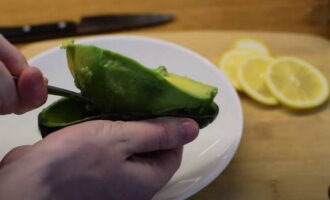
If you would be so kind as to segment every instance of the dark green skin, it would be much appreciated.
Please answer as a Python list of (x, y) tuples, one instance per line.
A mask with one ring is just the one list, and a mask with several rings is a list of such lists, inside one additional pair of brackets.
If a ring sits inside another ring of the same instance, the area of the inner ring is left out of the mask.
[[(76, 124), (88, 121), (94, 120), (131, 121), (135, 121), (149, 119), (159, 117), (163, 117), (163, 115), (157, 115), (142, 113), (133, 112), (129, 113), (118, 112), (114, 113), (109, 113), (105, 114), (99, 113), (95, 110), (90, 110), (90, 106), (86, 104), (86, 102), (81, 101), (71, 98), (62, 98), (44, 109), (39, 113), (38, 117), (38, 121), (39, 129), (43, 138), (49, 134), (57, 130)], [(179, 110), (177, 112), (166, 116), (173, 117), (185, 117), (193, 119), (198, 123), (200, 128), (204, 128), (214, 120), (217, 115), (219, 110), (217, 105), (213, 103), (201, 114), (193, 115), (185, 113)]]

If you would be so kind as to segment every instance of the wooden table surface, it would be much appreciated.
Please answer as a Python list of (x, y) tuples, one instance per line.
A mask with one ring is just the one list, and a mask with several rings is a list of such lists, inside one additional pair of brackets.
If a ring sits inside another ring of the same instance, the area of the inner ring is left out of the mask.
[[(228, 168), (211, 184), (190, 199), (197, 199), (215, 200), (223, 199), (327, 199), (326, 192), (330, 178), (330, 161), (327, 157), (330, 151), (327, 139), (330, 139), (329, 119), (322, 109), (326, 109), (326, 113), (329, 114), (329, 103), (313, 114), (298, 115), (281, 110), (264, 109), (253, 102), (243, 95), (241, 95), (244, 113), (253, 113), (257, 111), (258, 115), (245, 115), (245, 130), (240, 148)], [(74, 20), (78, 21), (81, 16), (88, 15), (114, 13), (170, 13), (176, 16), (176, 21), (165, 25), (134, 31), (139, 32), (169, 32), (181, 30), (239, 30), (279, 32), (307, 33), (324, 37), (330, 39), (330, 0), (278, 0), (274, 1), (266, 0), (169, 0), (165, 1), (145, 0), (116, 1), (112, 0), (58, 0), (54, 1), (40, 0), (1, 0), (0, 7), (0, 25), (10, 25), (39, 23), (63, 20)], [(207, 51), (198, 46), (198, 42), (194, 43), (172, 37), (173, 41), (185, 41), (184, 45), (198, 51), (215, 63), (218, 54), (224, 47), (217, 48), (214, 44), (208, 43)], [(320, 46), (328, 51), (321, 55), (317, 55), (310, 51), (310, 55), (323, 61), (327, 59), (325, 53), (330, 54), (329, 42)], [(277, 128), (271, 129), (273, 118), (262, 118), (263, 114), (273, 113), (275, 117), (279, 117)], [(308, 122), (314, 118), (318, 119), (320, 123), (314, 127)], [(287, 129), (286, 122), (294, 125)], [(301, 133), (302, 134), (298, 141), (294, 140)], [(278, 50), (280, 54), (281, 46), (277, 46)], [(274, 130), (269, 133), (265, 133), (266, 130)], [(288, 136), (287, 132), (294, 133)], [(313, 146), (304, 146), (312, 143)], [(163, 39), (172, 40), (171, 37)], [(267, 42), (267, 37), (262, 36)], [(24, 50), (24, 45), (19, 47)], [(317, 134), (314, 138), (311, 134)], [(185, 38), (181, 35), (181, 39)]]
[[(330, 100), (320, 107), (315, 109), (297, 112), (287, 109), (281, 106), (271, 107), (263, 106), (253, 101), (242, 93), (239, 93), (244, 115), (243, 136), (239, 147), (233, 159), (225, 170), (211, 184), (190, 198), (194, 200), (204, 199), (208, 200), (255, 199), (269, 200), (280, 199), (300, 200), (327, 199), (327, 190), (330, 184), (330, 158), (329, 154), (330, 134)], [(196, 51), (215, 64), (219, 61), (220, 54), (226, 51), (231, 46), (231, 42), (237, 38), (247, 35), (259, 38), (267, 44), (273, 56), (288, 55), (296, 56), (314, 64), (329, 78), (330, 74), (330, 41), (321, 38), (304, 34), (273, 33), (232, 31), (172, 31), (170, 32), (135, 32), (131, 34), (157, 38), (175, 43)], [(26, 45), (20, 49), (26, 56), (31, 57), (50, 48), (60, 45), (63, 40), (59, 39)], [(218, 95), (222, 96), (220, 91)]]
[(330, 0), (168, 0), (164, 1), (152, 0), (55, 0), (51, 1), (47, 0), (0, 0), (0, 25), (8, 25), (38, 23), (44, 22), (64, 20), (74, 20), (78, 21), (81, 16), (88, 15), (114, 13), (134, 13), (138, 12), (165, 13), (173, 13), (176, 17), (175, 22), (166, 25), (153, 28), (143, 29), (148, 31), (159, 30), (189, 30), (193, 29), (226, 30), (255, 30), (283, 32), (299, 32), (310, 33), (324, 36), (330, 38)]

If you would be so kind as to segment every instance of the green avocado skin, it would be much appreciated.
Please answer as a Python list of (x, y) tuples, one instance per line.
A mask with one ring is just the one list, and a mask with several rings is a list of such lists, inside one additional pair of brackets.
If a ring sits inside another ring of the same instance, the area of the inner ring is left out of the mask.
[(102, 113), (117, 112), (131, 112), (148, 113), (156, 115), (166, 115), (175, 113), (179, 110), (188, 114), (194, 114), (203, 113), (206, 108), (212, 103), (213, 99), (217, 93), (216, 87), (210, 91), (208, 98), (200, 98), (192, 95), (184, 91), (172, 84), (163, 77), (168, 73), (163, 67), (154, 70), (145, 67), (132, 59), (111, 51), (102, 49), (94, 46), (74, 44), (68, 44), (63, 48), (66, 48), (68, 62), (70, 70), (75, 80), (76, 86), (81, 90), (83, 95), (90, 99), (96, 110)]
[[(114, 112), (103, 114), (87, 109), (88, 105), (86, 103), (73, 98), (62, 98), (50, 105), (41, 111), (38, 116), (38, 124), (42, 137), (45, 137), (53, 132), (66, 127), (77, 124), (92, 120), (106, 120), (119, 121), (117, 120), (126, 121), (134, 121), (150, 119), (158, 117), (162, 117), (164, 115), (154, 115), (146, 113), (141, 113), (133, 112), (135, 113)], [(214, 120), (217, 115), (219, 110), (217, 105), (215, 103), (211, 103), (205, 110), (202, 114), (188, 114), (178, 110), (174, 113), (166, 116), (175, 117), (185, 117), (193, 119), (197, 122), (200, 128), (204, 128), (205, 127)]]

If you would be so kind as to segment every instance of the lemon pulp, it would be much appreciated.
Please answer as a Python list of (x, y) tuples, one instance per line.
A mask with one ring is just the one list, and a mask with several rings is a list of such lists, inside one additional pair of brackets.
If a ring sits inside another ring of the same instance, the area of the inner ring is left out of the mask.
[(233, 85), (237, 90), (241, 90), (241, 86), (238, 80), (238, 69), (241, 64), (252, 55), (256, 55), (255, 54), (248, 51), (228, 51), (228, 52), (224, 54), (220, 62), (220, 67), (224, 72), (228, 78), (229, 78)]
[(239, 67), (238, 72), (238, 79), (241, 85), (244, 92), (253, 99), (260, 103), (268, 105), (274, 105), (279, 104), (277, 100), (270, 92), (264, 80), (264, 76), (270, 64), (273, 60), (271, 57), (265, 56), (253, 56), (248, 59)]
[(302, 109), (315, 107), (323, 103), (327, 98), (329, 94), (329, 86), (327, 81), (323, 74), (319, 71), (312, 65), (297, 58), (291, 57), (282, 57), (273, 62), (266, 73), (265, 79), (268, 87), (273, 95), (282, 103), (287, 106), (291, 108)]

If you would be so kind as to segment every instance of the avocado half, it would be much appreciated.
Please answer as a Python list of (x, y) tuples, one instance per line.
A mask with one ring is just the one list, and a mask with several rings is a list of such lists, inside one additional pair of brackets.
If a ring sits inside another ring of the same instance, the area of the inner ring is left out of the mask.
[(54, 131), (68, 126), (86, 121), (99, 119), (112, 120), (122, 120), (126, 121), (147, 119), (164, 116), (183, 117), (188, 117), (196, 120), (200, 127), (203, 128), (214, 120), (218, 114), (219, 108), (213, 101), (217, 93), (217, 88), (185, 77), (168, 72), (164, 66), (161, 66), (156, 69), (151, 69), (146, 67), (134, 60), (125, 56), (112, 51), (99, 48), (95, 46), (78, 44), (74, 44), (73, 40), (65, 41), (62, 47), (66, 49), (68, 65), (74, 78), (75, 84), (81, 91), (82, 94), (90, 100), (90, 104), (73, 98), (63, 98), (55, 102), (41, 111), (38, 117), (39, 128), (43, 137)]

